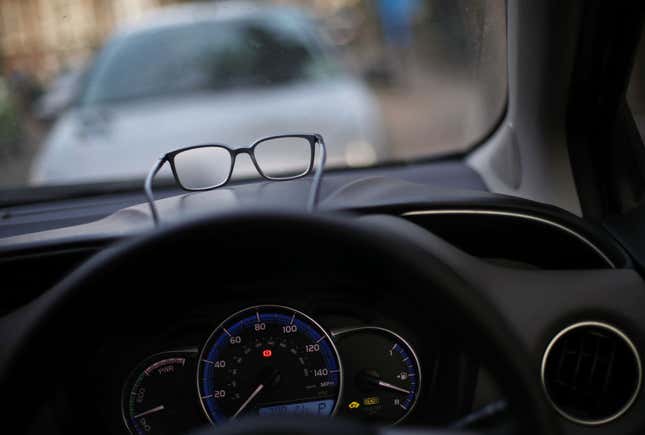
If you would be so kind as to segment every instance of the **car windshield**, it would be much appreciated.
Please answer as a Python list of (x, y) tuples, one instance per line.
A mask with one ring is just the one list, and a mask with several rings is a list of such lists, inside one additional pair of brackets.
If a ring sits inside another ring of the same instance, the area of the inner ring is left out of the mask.
[[(365, 167), (463, 152), (483, 140), (496, 126), (506, 105), (506, 20), (504, 3), (496, 0), (339, 0), (327, 2), (308, 0), (225, 1), (119, 0), (101, 2), (24, 0), (0, 2), (0, 189), (85, 185), (100, 183), (141, 182), (159, 155), (183, 147), (205, 144), (226, 144), (232, 148), (247, 146), (262, 137), (293, 133), (319, 133), (326, 139), (329, 168)], [(233, 177), (259, 176), (248, 160), (236, 163)], [(286, 165), (290, 152), (286, 148), (271, 155), (272, 165)], [(171, 175), (166, 167), (159, 178)]]

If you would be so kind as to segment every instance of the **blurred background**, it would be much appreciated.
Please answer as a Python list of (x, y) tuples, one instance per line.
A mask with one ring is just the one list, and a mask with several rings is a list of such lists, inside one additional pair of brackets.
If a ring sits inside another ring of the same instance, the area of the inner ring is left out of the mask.
[(161, 153), (182, 146), (217, 142), (243, 146), (264, 135), (297, 132), (320, 132), (327, 138), (331, 166), (366, 166), (393, 161), (406, 161), (463, 151), (483, 139), (497, 123), (506, 105), (506, 33), (505, 2), (498, 0), (270, 0), (253, 2), (233, 0), (186, 2), (170, 0), (0, 0), (0, 188), (140, 179)]

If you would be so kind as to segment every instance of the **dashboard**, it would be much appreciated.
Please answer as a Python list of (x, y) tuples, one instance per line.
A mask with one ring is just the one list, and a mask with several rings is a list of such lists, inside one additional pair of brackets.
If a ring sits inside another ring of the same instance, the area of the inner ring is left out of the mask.
[[(251, 415), (334, 415), (377, 425), (448, 426), (460, 423), (475, 410), (506, 403), (498, 385), (489, 378), (476, 355), (465, 351), (468, 338), (438, 324), (426, 314), (433, 309), (433, 288), (415, 289), (415, 299), (397, 291), (406, 277), (388, 275), (386, 267), (377, 273), (368, 252), (355, 253), (355, 265), (325, 256), (327, 263), (312, 264), (308, 255), (287, 257), (250, 254), (248, 247), (232, 245), (229, 267), (211, 263), (209, 258), (190, 251), (128, 267), (122, 276), (107, 276), (95, 290), (121, 296), (106, 300), (101, 312), (85, 312), (73, 334), (78, 335), (76, 350), (61, 357), (66, 361), (57, 376), (58, 386), (48, 397), (42, 421), (75, 429), (91, 427), (94, 433), (174, 434)], [(521, 332), (528, 331), (531, 350), (539, 361), (547, 344), (567, 323), (555, 315), (547, 332), (532, 329), (531, 304), (542, 303), (537, 291), (518, 292), (511, 282), (529, 283), (537, 289), (542, 278), (551, 284), (578, 272), (575, 287), (561, 281), (571, 295), (583, 289), (588, 270), (608, 278), (630, 267), (630, 259), (614, 240), (574, 216), (529, 201), (474, 194), (458, 200), (429, 198), (428, 192), (405, 183), (369, 180), (344, 187), (331, 196), (336, 207), (351, 220), (359, 221), (381, 216), (408, 222), (460, 250), (454, 264), (449, 249), (445, 249), (445, 261), (489, 290)], [(85, 264), (133, 235), (121, 229), (142, 217), (131, 209), (118, 213), (100, 225), (82, 224), (81, 238), (58, 238), (59, 233), (32, 234), (1, 247), (0, 270), (9, 282), (21, 282), (20, 291), (7, 292), (2, 314), (21, 311), (81, 264)], [(397, 188), (410, 194), (403, 203), (392, 204), (391, 199), (371, 196), (374, 185), (400, 199)], [(573, 296), (553, 305), (558, 313), (581, 302)], [(597, 302), (591, 297), (584, 302), (595, 307), (608, 306), (602, 291)], [(477, 282), (481, 274), (500, 273), (508, 283), (489, 277)], [(565, 299), (567, 294), (552, 286), (553, 294)], [(291, 253), (304, 248), (296, 238)], [(595, 315), (598, 319), (616, 325), (615, 319)], [(209, 250), (197, 240), (195, 245), (206, 254)], [(133, 233), (146, 231), (135, 225)]]

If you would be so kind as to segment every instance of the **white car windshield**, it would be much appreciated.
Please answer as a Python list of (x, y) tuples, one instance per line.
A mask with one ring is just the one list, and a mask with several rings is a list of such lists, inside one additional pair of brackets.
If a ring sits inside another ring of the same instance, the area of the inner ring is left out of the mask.
[(86, 90), (81, 98), (81, 104), (92, 105), (116, 100), (174, 94), (215, 91), (285, 85), (300, 81), (317, 80), (330, 76), (335, 66), (333, 61), (315, 41), (307, 28), (293, 18), (293, 26), (288, 22), (277, 26), (270, 17), (252, 20), (233, 20), (214, 25), (213, 21), (207, 20), (136, 33), (118, 38), (106, 48), (97, 62)]
[[(493, 132), (507, 105), (505, 3), (494, 0), (343, 0), (324, 2), (303, 0), (229, 1), (121, 0), (97, 2), (27, 0), (0, 4), (0, 190), (129, 182), (138, 186), (159, 156), (178, 148), (207, 144), (224, 144), (234, 149), (250, 145), (259, 138), (294, 133), (323, 135), (328, 148), (327, 168), (350, 168), (412, 162), (433, 157), (465, 153)], [(249, 162), (237, 162), (232, 179), (259, 176)], [(289, 150), (270, 156), (277, 171), (282, 160), (286, 164)], [(159, 179), (172, 180), (167, 167), (159, 175)]]

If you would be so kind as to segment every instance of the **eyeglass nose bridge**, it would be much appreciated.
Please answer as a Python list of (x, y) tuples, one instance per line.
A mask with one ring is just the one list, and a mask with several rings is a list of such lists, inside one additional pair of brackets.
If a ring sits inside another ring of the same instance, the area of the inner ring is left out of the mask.
[(238, 148), (231, 148), (230, 150), (232, 154), (233, 157), (237, 157), (237, 155), (242, 154), (246, 154), (252, 157), (253, 157), (253, 151), (252, 147), (240, 147)]
[(233, 172), (236, 161), (238, 155), (243, 154), (248, 155), (252, 163), (258, 172), (261, 176), (266, 178), (265, 174), (260, 167), (255, 157), (254, 150), (254, 145), (250, 146), (246, 146), (235, 148), (229, 148), (231, 155), (232, 162), (231, 163), (231, 173)]

